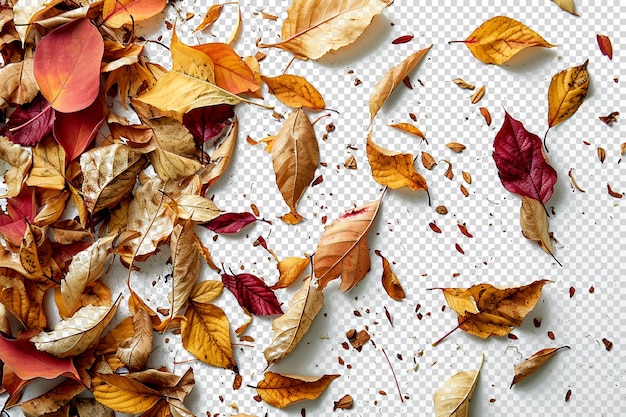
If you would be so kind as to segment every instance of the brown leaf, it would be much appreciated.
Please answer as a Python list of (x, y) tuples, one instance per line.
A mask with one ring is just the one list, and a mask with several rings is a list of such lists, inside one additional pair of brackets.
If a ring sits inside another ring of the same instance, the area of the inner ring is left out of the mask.
[(563, 346), (558, 348), (549, 348), (543, 349), (535, 353), (530, 357), (515, 366), (514, 371), (514, 377), (510, 387), (524, 380), (537, 370), (547, 361), (555, 355), (559, 351), (566, 348), (569, 349), (569, 346)]
[(482, 85), (471, 97), (471, 103), (474, 104), (478, 103), (483, 97), (485, 93), (486, 89), (486, 86)]
[(479, 110), (481, 114), (485, 120), (487, 126), (490, 126), (492, 121), (491, 115), (488, 109), (484, 107), (480, 107)]
[(41, 416), (56, 412), (66, 405), (75, 397), (86, 389), (82, 383), (72, 380), (66, 380), (49, 391), (37, 397), (18, 404), (25, 416)]
[(474, 90), (475, 88), (475, 86), (467, 82), (460, 78), (456, 78), (452, 81), (461, 88), (465, 89)]
[(175, 226), (171, 234), (170, 243), (172, 266), (171, 290), (168, 295), (168, 299), (170, 303), (170, 320), (175, 316), (187, 301), (193, 289), (200, 272), (200, 251), (196, 241), (196, 234), (194, 230), (193, 222), (187, 220), (183, 225), (179, 224)]
[(392, 127), (405, 132), (419, 137), (423, 139), (425, 139), (425, 135), (424, 134), (420, 129), (413, 125), (409, 123), (399, 123), (390, 125)]
[(372, 141), (370, 132), (367, 139), (366, 151), (374, 179), (380, 184), (395, 189), (407, 186), (410, 190), (429, 190), (426, 181), (420, 174), (416, 172), (413, 163), (413, 156), (410, 154), (397, 153), (383, 148), (377, 145)]
[(269, 77), (261, 76), (261, 78), (267, 85), (270, 91), (279, 101), (288, 106), (294, 108), (299, 108), (303, 107), (315, 110), (321, 110), (325, 108), (326, 104), (323, 98), (316, 88), (307, 81), (304, 77), (294, 75), (285, 74), (275, 77)]
[(5, 136), (0, 136), (0, 159), (12, 166), (4, 173), (4, 182), (7, 186), (7, 190), (0, 198), (14, 197), (20, 194), (24, 181), (32, 165), (32, 158), (31, 153), (27, 151), (24, 147), (14, 143)]
[(380, 251), (376, 250), (375, 253), (377, 255), (382, 259), (383, 270), (382, 279), (382, 284), (385, 290), (389, 296), (393, 299), (397, 301), (402, 301), (405, 297), (405, 293), (395, 273), (391, 270), (391, 266), (388, 260), (382, 255)]
[(274, 407), (283, 408), (294, 403), (304, 400), (312, 400), (318, 398), (333, 380), (340, 376), (338, 375), (325, 375), (318, 377), (301, 376), (297, 375), (287, 376), (272, 372), (265, 372), (263, 380), (259, 381), (256, 389), (258, 394), (265, 402)]
[(451, 142), (446, 144), (446, 147), (457, 153), (459, 153), (466, 149), (466, 146), (460, 143), (456, 142)]
[(369, 102), (370, 114), (370, 118), (372, 121), (385, 102), (398, 85), (402, 82), (402, 79), (408, 75), (422, 59), (431, 48), (432, 45), (424, 49), (416, 52), (409, 56), (396, 66), (392, 68), (378, 81), (370, 95)]
[(523, 235), (528, 239), (537, 242), (547, 254), (554, 255), (554, 249), (551, 242), (548, 226), (548, 221), (547, 214), (543, 205), (540, 201), (524, 196), (523, 195), (520, 213), (520, 222)]
[(421, 156), (423, 166), (427, 169), (430, 170), (437, 164), (435, 160), (429, 153), (422, 151)]
[(0, 108), (5, 108), (11, 105), (22, 105), (31, 102), (37, 96), (39, 89), (33, 74), (33, 57), (25, 57), (24, 61), (6, 63), (0, 70)]
[(353, 405), (353, 398), (349, 395), (345, 395), (337, 401), (333, 401), (333, 411), (335, 411), (338, 409), (351, 409)]
[(224, 140), (213, 152), (210, 159), (211, 161), (199, 174), (202, 180), (202, 183), (209, 187), (215, 183), (221, 176), (225, 172), (228, 167), (234, 151), (236, 143), (239, 123), (237, 117), (235, 117), (230, 131)]
[(613, 57), (613, 50), (611, 41), (609, 37), (605, 35), (599, 34), (597, 36), (597, 41), (600, 49), (603, 55), (607, 56), (611, 61)]
[(133, 328), (133, 336), (122, 341), (119, 345), (116, 354), (120, 361), (124, 363), (130, 371), (137, 371), (145, 368), (152, 350), (153, 335), (152, 332), (152, 323), (149, 315), (145, 309), (140, 309), (132, 316)]

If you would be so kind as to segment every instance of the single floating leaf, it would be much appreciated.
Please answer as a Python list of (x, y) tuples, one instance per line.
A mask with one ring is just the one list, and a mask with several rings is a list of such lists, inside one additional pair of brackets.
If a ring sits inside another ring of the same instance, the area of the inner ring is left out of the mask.
[(562, 71), (552, 77), (548, 92), (548, 124), (549, 128), (556, 126), (570, 117), (575, 113), (582, 104), (586, 96), (589, 85), (589, 75), (587, 71), (588, 59), (582, 65), (570, 68)]
[(210, 26), (217, 21), (221, 14), (224, 4), (217, 4), (209, 7), (203, 18), (202, 22), (194, 29), (194, 32), (204, 30)]
[(575, 16), (579, 16), (576, 12), (574, 7), (574, 3), (573, 0), (551, 0), (555, 3), (563, 10)]
[(406, 187), (414, 191), (423, 190), (428, 191), (428, 187), (426, 181), (420, 174), (415, 171), (412, 155), (393, 152), (383, 148), (377, 145), (372, 141), (370, 132), (367, 139), (366, 151), (374, 179), (380, 184), (395, 189)]
[(312, 377), (295, 375), (287, 376), (272, 372), (265, 372), (264, 379), (258, 382), (256, 390), (258, 395), (268, 404), (275, 407), (282, 408), (297, 402), (304, 400), (312, 400), (319, 397), (333, 380), (340, 376), (338, 375), (324, 375), (320, 377)]
[(423, 139), (425, 139), (425, 135), (424, 134), (420, 129), (413, 125), (409, 123), (399, 123), (390, 125), (392, 127), (405, 132), (419, 137)]
[(382, 280), (382, 284), (385, 290), (389, 296), (393, 299), (397, 301), (402, 301), (405, 297), (405, 293), (396, 275), (392, 270), (389, 261), (382, 255), (380, 251), (376, 250), (375, 254), (381, 258), (382, 262), (383, 269)]
[(597, 36), (597, 40), (600, 50), (604, 56), (607, 56), (611, 61), (613, 57), (613, 50), (611, 41), (609, 37), (605, 35), (599, 34)]
[(467, 417), (469, 412), (469, 406), (478, 378), (484, 358), (484, 354), (479, 369), (470, 371), (463, 371), (456, 374), (451, 377), (435, 392), (433, 400), (434, 401), (435, 413), (437, 417)]
[(530, 357), (515, 366), (514, 371), (514, 377), (510, 387), (524, 380), (536, 371), (559, 351), (566, 348), (569, 349), (569, 346), (563, 346), (558, 348), (549, 348), (543, 349), (535, 353)]
[(283, 312), (274, 292), (259, 278), (251, 274), (244, 273), (235, 275), (223, 274), (221, 276), (224, 284), (235, 296), (241, 307), (255, 315), (262, 316), (269, 315), (282, 314)]
[(294, 75), (285, 74), (275, 77), (271, 77), (261, 76), (261, 78), (267, 85), (270, 92), (280, 101), (284, 104), (290, 107), (295, 108), (305, 107), (315, 110), (321, 110), (325, 108), (326, 104), (323, 98), (316, 88), (307, 81), (304, 77)]
[(506, 62), (519, 52), (529, 47), (537, 46), (549, 48), (556, 46), (549, 43), (533, 30), (520, 22), (505, 16), (496, 16), (486, 21), (479, 27), (464, 41), (453, 41), (448, 43), (459, 42), (464, 43), (475, 57), (483, 63), (500, 65)]
[(537, 242), (546, 253), (554, 256), (554, 249), (552, 245), (548, 228), (548, 218), (544, 206), (537, 200), (524, 196), (522, 199), (522, 204), (520, 212), (520, 223), (523, 235), (528, 239)]

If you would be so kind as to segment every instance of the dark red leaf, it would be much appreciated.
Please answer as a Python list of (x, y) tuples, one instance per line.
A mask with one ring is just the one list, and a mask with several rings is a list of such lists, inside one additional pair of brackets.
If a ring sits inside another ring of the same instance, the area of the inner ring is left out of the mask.
[(0, 211), (0, 234), (13, 245), (20, 247), (27, 226), (27, 222), (31, 222), (34, 220), (35, 206), (35, 200), (31, 187), (23, 186), (20, 194), (15, 197), (7, 199), (7, 213)]
[(410, 41), (414, 38), (414, 35), (404, 35), (397, 38), (392, 41), (392, 44), (401, 44), (406, 43)]
[(557, 180), (557, 172), (552, 168), (543, 155), (541, 139), (524, 128), (523, 124), (505, 113), (505, 119), (502, 127), (496, 136), (494, 143), (494, 150), (493, 157), (497, 167), (502, 184), (508, 191), (537, 200), (544, 203), (552, 196), (553, 187)]
[(220, 134), (229, 123), (229, 120), (234, 117), (234, 106), (225, 104), (203, 107), (191, 110), (183, 115), (183, 123), (193, 136), (198, 145), (209, 142), (211, 147), (220, 136)]
[[(15, 143), (27, 146), (33, 146), (37, 144), (46, 136), (51, 132), (55, 116), (55, 112), (49, 105), (45, 98), (39, 95), (32, 102), (22, 106), (18, 106), (9, 117), (6, 124), (0, 132), (1, 134), (6, 136)], [(10, 130), (16, 128), (14, 132)]]
[(610, 39), (608, 36), (599, 34), (597, 36), (597, 41), (601, 52), (611, 60), (612, 60), (613, 54), (612, 44)]
[(239, 213), (224, 213), (203, 225), (208, 229), (216, 233), (225, 234), (230, 234), (237, 233), (243, 229), (246, 226), (258, 220), (252, 213), (246, 212)]
[(252, 313), (259, 316), (279, 314), (283, 314), (280, 304), (272, 290), (259, 278), (251, 274), (244, 273), (235, 275), (222, 274), (222, 281), (227, 288), (234, 294), (240, 306)]
[(102, 102), (97, 99), (88, 108), (72, 113), (58, 113), (53, 126), (53, 133), (57, 141), (65, 150), (67, 157), (66, 159), (68, 163), (80, 156), (96, 136), (105, 119), (105, 116)]

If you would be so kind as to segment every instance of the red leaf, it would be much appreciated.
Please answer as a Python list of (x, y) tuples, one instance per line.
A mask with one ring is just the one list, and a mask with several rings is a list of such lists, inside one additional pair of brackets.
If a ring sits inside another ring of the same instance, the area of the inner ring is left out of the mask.
[[(39, 94), (32, 102), (23, 106), (17, 106), (7, 121), (1, 132), (15, 143), (27, 146), (33, 146), (37, 144), (46, 136), (50, 133), (55, 119), (55, 113), (46, 100)], [(17, 128), (12, 132), (10, 129)]]
[(234, 106), (225, 104), (203, 107), (191, 110), (183, 115), (183, 123), (193, 136), (198, 145), (211, 141), (210, 146), (219, 138), (220, 134), (229, 123), (229, 119), (234, 118)]
[(412, 40), (415, 37), (412, 35), (404, 35), (397, 38), (392, 41), (392, 44), (401, 44), (406, 43)]
[(75, 113), (59, 113), (54, 123), (53, 130), (54, 136), (58, 142), (65, 150), (67, 157), (66, 159), (68, 163), (80, 156), (96, 136), (105, 119), (105, 116), (101, 100), (96, 100), (88, 107)]
[(86, 17), (66, 24), (55, 29), (42, 38), (35, 51), (33, 72), (42, 94), (55, 110), (62, 112), (75, 112), (86, 108), (93, 103), (98, 94), (100, 83), (100, 66), (104, 50), (104, 41), (97, 28)]
[(208, 229), (216, 233), (225, 234), (230, 234), (237, 233), (240, 231), (246, 226), (258, 220), (252, 213), (246, 212), (240, 213), (226, 213), (222, 214), (205, 224)]
[(504, 122), (494, 141), (494, 150), (493, 157), (497, 167), (502, 184), (508, 191), (537, 200), (543, 203), (549, 200), (553, 192), (553, 187), (557, 180), (557, 172), (552, 168), (543, 155), (541, 139), (525, 129), (522, 123), (516, 120), (506, 113)]
[(18, 247), (20, 246), (26, 230), (27, 222), (31, 222), (34, 220), (35, 206), (35, 200), (31, 188), (24, 185), (18, 196), (7, 199), (7, 213), (0, 212), (0, 234), (13, 245)]
[(240, 306), (255, 315), (261, 316), (279, 314), (283, 313), (279, 302), (274, 293), (262, 280), (251, 274), (244, 273), (235, 275), (222, 274), (222, 281), (227, 288), (234, 294)]
[(612, 60), (613, 54), (612, 44), (610, 39), (608, 36), (599, 34), (597, 36), (597, 41), (601, 52), (611, 60)]
[(39, 332), (34, 330), (22, 333), (18, 339), (10, 340), (0, 336), (0, 360), (10, 367), (19, 378), (23, 380), (28, 380), (37, 378), (52, 379), (62, 375), (68, 376), (80, 382), (80, 378), (74, 365), (71, 358), (58, 358), (42, 351), (37, 350), (35, 346), (29, 339)]

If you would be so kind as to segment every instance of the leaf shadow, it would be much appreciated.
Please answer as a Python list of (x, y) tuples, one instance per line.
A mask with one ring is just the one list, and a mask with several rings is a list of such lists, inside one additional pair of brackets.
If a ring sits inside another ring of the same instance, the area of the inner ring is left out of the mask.
[(502, 66), (505, 70), (520, 74), (531, 72), (537, 70), (556, 57), (558, 53), (552, 49), (536, 47), (532, 47), (521, 51), (509, 60), (506, 64)]

